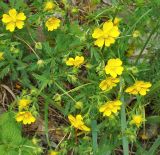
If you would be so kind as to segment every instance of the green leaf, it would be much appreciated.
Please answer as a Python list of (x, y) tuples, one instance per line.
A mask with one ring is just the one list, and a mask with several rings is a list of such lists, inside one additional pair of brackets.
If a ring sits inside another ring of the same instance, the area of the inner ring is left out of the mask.
[(98, 147), (97, 138), (98, 140), (97, 131), (97, 121), (95, 120), (93, 120), (91, 124), (92, 128), (92, 135), (93, 147), (93, 151), (95, 155), (96, 155), (96, 154)]
[(10, 66), (7, 66), (1, 70), (0, 75), (0, 79), (3, 79), (10, 71)]
[(0, 135), (0, 139), (2, 143), (6, 143), (6, 144), (8, 143), (17, 144), (17, 145), (21, 143), (22, 138), (21, 133), (21, 129), (20, 127), (15, 120), (15, 117), (13, 113), (9, 112), (7, 113), (5, 113), (1, 115), (0, 128), (1, 130)]
[(160, 145), (160, 135), (155, 141), (149, 150), (147, 154), (148, 155), (155, 155), (156, 153), (156, 151)]

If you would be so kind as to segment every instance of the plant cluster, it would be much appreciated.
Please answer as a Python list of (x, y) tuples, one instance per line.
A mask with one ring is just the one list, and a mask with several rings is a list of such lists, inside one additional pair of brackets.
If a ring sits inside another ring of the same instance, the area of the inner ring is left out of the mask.
[[(152, 111), (159, 104), (155, 101), (152, 109), (153, 100), (159, 98), (156, 93), (160, 87), (160, 82), (156, 80), (160, 75), (152, 72), (155, 65), (151, 65), (153, 58), (159, 50), (158, 45), (160, 19), (158, 15), (160, 6), (160, 2), (156, 0), (151, 1), (135, 0), (134, 2), (129, 0), (125, 2), (116, 0), (111, 3), (100, 2), (99, 0), (95, 0), (89, 3), (88, 7), (90, 11), (86, 11), (82, 2), (77, 1), (72, 7), (72, 2), (65, 1), (39, 0), (31, 1), (17, 0), (10, 0), (8, 1), (0, 1), (0, 14), (1, 18), (0, 37), (0, 78), (2, 82), (7, 84), (11, 83), (18, 92), (15, 99), (8, 104), (7, 111), (2, 114), (0, 120), (0, 155), (30, 155), (28, 154), (36, 155), (42, 154), (55, 155), (60, 154), (65, 155), (69, 153), (83, 155), (92, 154), (96, 155), (117, 154), (121, 151), (123, 155), (147, 153), (145, 154), (155, 155), (160, 143), (159, 137), (145, 148), (141, 145), (142, 140), (149, 140), (146, 129), (146, 125), (151, 124), (154, 117), (159, 118), (159, 111)], [(49, 129), (49, 123), (53, 121), (49, 116), (49, 108), (55, 109), (56, 112), (60, 114), (67, 123), (62, 123), (58, 126), (63, 131), (64, 135), (58, 143), (53, 142), (50, 137)], [(36, 137), (36, 131), (34, 137), (21, 135), (24, 127), (35, 125), (39, 118), (43, 118), (45, 139), (47, 144), (44, 148), (42, 140)], [(156, 58), (155, 64), (159, 64), (159, 58)], [(78, 8), (78, 4), (83, 8), (85, 9)]]

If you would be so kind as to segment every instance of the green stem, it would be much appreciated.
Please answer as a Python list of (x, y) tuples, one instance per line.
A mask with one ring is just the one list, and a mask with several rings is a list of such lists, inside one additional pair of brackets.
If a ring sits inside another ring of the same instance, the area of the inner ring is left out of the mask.
[(97, 136), (97, 121), (96, 120), (92, 120), (91, 124), (92, 128), (92, 141), (93, 145), (92, 143), (93, 150), (93, 154), (96, 155), (97, 149), (98, 149)]
[(150, 9), (144, 13), (131, 27), (127, 32), (126, 34), (128, 35), (136, 26), (149, 12), (153, 9)]
[(129, 144), (128, 139), (125, 134), (125, 133), (127, 126), (126, 117), (126, 113), (125, 109), (126, 105), (124, 101), (124, 96), (122, 91), (123, 87), (122, 80), (121, 78), (120, 85), (120, 95), (121, 93), (120, 99), (122, 103), (121, 110), (121, 127), (122, 137), (123, 151), (123, 155), (129, 155), (129, 145), (128, 147)]
[(48, 113), (49, 103), (47, 102), (45, 102), (44, 113), (44, 115), (45, 119), (44, 117), (45, 123), (45, 133), (48, 146), (51, 147), (50, 140), (49, 142), (48, 128)]
[(84, 84), (75, 88), (68, 91), (60, 95), (60, 96), (67, 95), (65, 94), (73, 92), (77, 91), (82, 88), (88, 85), (93, 84), (91, 83), (88, 83)]
[(159, 28), (159, 19), (156, 25), (151, 32), (145, 43), (138, 56), (135, 62), (135, 65), (137, 65), (138, 61), (140, 58), (145, 49), (151, 38), (154, 33), (156, 32), (157, 28)]
[(56, 82), (54, 80), (55, 85), (64, 93), (76, 103), (77, 101), (66, 91)]
[(15, 39), (16, 38), (26, 44), (31, 50), (35, 55), (39, 61), (40, 57), (39, 56), (33, 48), (23, 39), (18, 36), (15, 35)]

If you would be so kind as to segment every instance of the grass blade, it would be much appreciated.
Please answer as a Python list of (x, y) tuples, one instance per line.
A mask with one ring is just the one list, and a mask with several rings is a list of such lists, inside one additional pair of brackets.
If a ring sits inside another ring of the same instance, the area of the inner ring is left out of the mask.
[(92, 139), (93, 147), (93, 151), (94, 155), (96, 155), (97, 149), (98, 149), (97, 138), (97, 121), (96, 120), (92, 120), (91, 126), (92, 128)]

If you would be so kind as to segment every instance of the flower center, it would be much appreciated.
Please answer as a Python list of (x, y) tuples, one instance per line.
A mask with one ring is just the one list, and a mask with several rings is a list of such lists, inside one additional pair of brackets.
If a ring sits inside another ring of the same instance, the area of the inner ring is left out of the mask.
[(16, 17), (12, 17), (12, 21), (15, 22), (17, 21)]
[(103, 36), (105, 39), (109, 37), (108, 33), (104, 33)]

